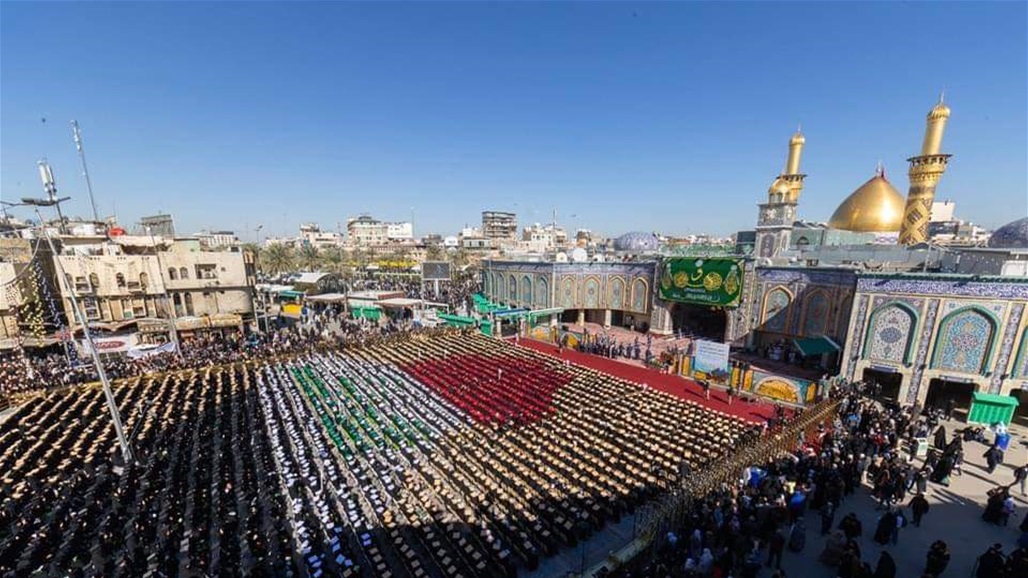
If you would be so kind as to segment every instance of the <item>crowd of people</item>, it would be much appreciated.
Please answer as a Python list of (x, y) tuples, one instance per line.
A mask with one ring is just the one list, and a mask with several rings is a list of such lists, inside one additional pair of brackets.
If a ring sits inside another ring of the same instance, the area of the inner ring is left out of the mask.
[(135, 454), (130, 462), (120, 462), (99, 389), (65, 390), (25, 402), (0, 427), (0, 529), (0, 576), (63, 575), (90, 577), (237, 575), (270, 576), (358, 576), (509, 577), (582, 540), (662, 492), (680, 476), (684, 464), (701, 471), (756, 434), (755, 426), (647, 388), (469, 331), (429, 329), (418, 333), (378, 335), (334, 351), (326, 349), (248, 363), (224, 363), (166, 375), (150, 374), (121, 382), (113, 389)]
[[(934, 426), (912, 407), (883, 406), (850, 390), (841, 403), (834, 424), (822, 428), (816, 439), (809, 439), (795, 451), (770, 462), (747, 469), (736, 484), (730, 484), (694, 501), (681, 522), (653, 551), (610, 573), (610, 577), (696, 578), (712, 576), (754, 578), (767, 568), (773, 578), (785, 578), (781, 560), (785, 551), (800, 552), (805, 549), (808, 523), (827, 540), (817, 559), (834, 569), (838, 578), (903, 578), (888, 548), (897, 545), (906, 531), (929, 531), (920, 527), (930, 508), (924, 496), (928, 482), (945, 483), (960, 459), (963, 432), (946, 442), (944, 431), (923, 467), (914, 466), (904, 453), (902, 442), (926, 435)], [(1019, 529), (1023, 532), (1017, 546), (1005, 554), (1001, 544), (992, 545), (980, 556), (975, 567), (974, 578), (1006, 578), (1028, 576), (1028, 516)], [(847, 501), (866, 484), (877, 501), (880, 514), (872, 527), (866, 528), (854, 512), (840, 517)], [(1009, 489), (1020, 482), (1016, 473), (1013, 481), (992, 491), (983, 518), (994, 523), (1008, 523), (1010, 512)], [(926, 552), (922, 578), (939, 578), (949, 565), (951, 554), (945, 541), (936, 540)], [(877, 558), (870, 555), (865, 535), (882, 548)], [(912, 520), (908, 520), (904, 504), (912, 511)]]
[[(374, 337), (412, 330), (410, 325), (397, 322), (379, 324), (362, 322), (342, 317), (330, 317), (334, 320), (329, 331), (329, 313), (305, 323), (272, 327), (263, 332), (209, 332), (181, 339), (179, 349), (133, 359), (123, 356), (105, 355), (103, 361), (105, 371), (110, 379), (119, 379), (154, 373), (202, 367), (241, 361), (262, 359), (272, 356), (310, 351), (320, 346), (339, 347), (351, 343), (362, 343)], [(22, 350), (0, 357), (0, 408), (19, 395), (64, 386), (72, 386), (99, 380), (91, 359), (54, 352), (43, 355), (30, 355)]]

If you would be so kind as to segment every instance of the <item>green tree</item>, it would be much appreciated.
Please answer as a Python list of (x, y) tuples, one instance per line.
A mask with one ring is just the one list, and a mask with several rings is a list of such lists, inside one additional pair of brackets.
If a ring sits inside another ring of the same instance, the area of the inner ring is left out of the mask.
[(426, 257), (425, 257), (427, 261), (438, 261), (445, 260), (445, 254), (442, 247), (438, 245), (429, 245), (426, 249)]
[(297, 257), (297, 259), (301, 268), (308, 271), (314, 271), (319, 269), (322, 263), (322, 256), (317, 247), (307, 244), (300, 247)]
[(293, 250), (288, 246), (280, 244), (275, 244), (267, 247), (259, 253), (259, 257), (262, 270), (272, 275), (277, 275), (291, 271), (293, 269), (295, 260)]
[(332, 247), (325, 249), (322, 253), (322, 261), (327, 271), (342, 275), (347, 268), (347, 256), (341, 247)]

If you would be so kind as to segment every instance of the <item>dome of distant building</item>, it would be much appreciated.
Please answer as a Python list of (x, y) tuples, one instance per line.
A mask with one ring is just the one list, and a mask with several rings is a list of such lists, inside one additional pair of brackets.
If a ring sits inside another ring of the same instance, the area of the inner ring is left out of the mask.
[(642, 252), (651, 251), (656, 251), (659, 247), (659, 242), (656, 236), (651, 233), (639, 232), (629, 232), (618, 237), (614, 242), (615, 250), (620, 251)]
[(843, 201), (829, 219), (828, 226), (832, 229), (856, 232), (891, 233), (900, 231), (906, 203), (904, 198), (885, 178), (883, 170), (879, 169), (875, 176), (861, 186)]
[(987, 245), (991, 248), (1028, 248), (1028, 216), (1007, 224), (993, 232)]

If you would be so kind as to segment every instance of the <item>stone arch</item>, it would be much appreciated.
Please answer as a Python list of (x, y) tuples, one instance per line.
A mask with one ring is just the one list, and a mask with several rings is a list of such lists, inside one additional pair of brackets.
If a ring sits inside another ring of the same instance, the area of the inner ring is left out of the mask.
[(999, 325), (998, 321), (992, 313), (978, 306), (972, 305), (955, 310), (947, 315), (940, 324), (936, 337), (936, 342), (932, 357), (931, 368), (973, 374), (979, 374), (984, 372), (993, 350)]
[(642, 312), (646, 311), (648, 301), (649, 285), (646, 279), (637, 276), (632, 283), (632, 296), (631, 305), (633, 311)]
[(625, 279), (620, 276), (614, 276), (609, 279), (608, 286), (608, 296), (607, 301), (609, 308), (616, 310), (626, 309), (626, 297), (627, 293), (626, 288), (627, 287)]
[(507, 281), (508, 289), (508, 301), (512, 303), (518, 301), (518, 286), (515, 274), (510, 274)]
[(538, 276), (535, 285), (535, 304), (542, 307), (547, 307), (549, 303), (549, 295), (548, 280), (542, 276)]
[(789, 317), (791, 313), (791, 305), (793, 301), (794, 295), (788, 288), (781, 286), (777, 286), (768, 292), (765, 297), (761, 316), (763, 330), (782, 333), (788, 325)]
[(574, 308), (576, 299), (576, 283), (574, 277), (568, 276), (561, 281), (561, 289), (559, 298), (562, 308)]
[(873, 311), (869, 318), (862, 351), (862, 358), (900, 363), (910, 363), (913, 352), (913, 347), (919, 324), (919, 313), (912, 307), (903, 301), (891, 301), (880, 306)]
[(801, 324), (802, 330), (802, 334), (806, 336), (822, 336), (827, 333), (828, 323), (831, 313), (831, 300), (827, 292), (823, 289), (817, 289), (808, 294), (804, 300), (803, 320)]
[(525, 274), (522, 278), (520, 288), (521, 301), (529, 305), (532, 303), (533, 297), (533, 288), (532, 281), (529, 275)]
[(581, 301), (585, 308), (594, 309), (601, 308), (600, 280), (594, 276), (586, 277), (582, 285), (582, 292)]
[(495, 273), (495, 291), (496, 295), (495, 299), (497, 302), (505, 300), (507, 287), (506, 288), (505, 278), (502, 273)]

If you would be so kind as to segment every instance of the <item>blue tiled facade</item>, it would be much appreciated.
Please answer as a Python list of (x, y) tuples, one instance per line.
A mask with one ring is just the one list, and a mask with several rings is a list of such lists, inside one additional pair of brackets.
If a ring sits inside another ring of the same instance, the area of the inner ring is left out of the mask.
[(1025, 308), (1028, 303), (1028, 279), (924, 274), (861, 274), (856, 283), (857, 308), (852, 314), (851, 328), (847, 336), (843, 375), (851, 379), (862, 379), (868, 369), (901, 375), (900, 399), (912, 403), (925, 401), (931, 381), (971, 383), (975, 391), (1006, 395), (1016, 389), (1028, 389), (1028, 378), (1018, 365), (1028, 354)]

